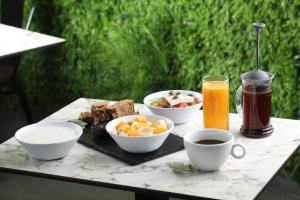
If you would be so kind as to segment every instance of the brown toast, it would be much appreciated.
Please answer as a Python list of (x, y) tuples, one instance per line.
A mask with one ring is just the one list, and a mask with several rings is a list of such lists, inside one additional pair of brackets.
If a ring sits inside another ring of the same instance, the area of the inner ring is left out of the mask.
[(98, 110), (101, 110), (107, 107), (108, 106), (108, 102), (106, 101), (100, 101), (102, 102), (97, 102), (92, 104), (91, 107), (91, 112), (92, 114), (96, 114)]
[(87, 123), (93, 123), (94, 121), (94, 115), (92, 113), (88, 112), (81, 112), (79, 118), (81, 120)]
[(95, 112), (94, 117), (94, 123), (97, 124), (101, 122), (106, 122), (111, 120), (111, 116), (108, 112), (106, 108), (101, 108), (103, 109), (99, 109)]
[(127, 100), (122, 100), (114, 104), (107, 107), (107, 110), (110, 114), (112, 118), (113, 119), (124, 116), (135, 114), (134, 105), (134, 101), (130, 99), (125, 99)]
[(83, 112), (81, 113), (79, 118), (83, 121), (90, 124), (99, 125), (104, 124), (116, 118), (120, 117), (134, 114), (138, 114), (134, 109), (134, 101), (130, 99), (125, 99), (127, 100), (122, 100), (112, 105), (107, 105), (110, 104), (106, 101), (97, 102), (92, 104), (91, 107), (91, 112)]

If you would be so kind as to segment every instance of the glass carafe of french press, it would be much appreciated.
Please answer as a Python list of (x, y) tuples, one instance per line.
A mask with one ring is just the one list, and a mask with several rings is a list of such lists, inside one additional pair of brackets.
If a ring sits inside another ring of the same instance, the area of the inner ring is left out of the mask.
[(253, 25), (256, 31), (256, 70), (244, 73), (240, 77), (242, 81), (242, 85), (237, 91), (235, 100), (236, 106), (237, 111), (243, 119), (243, 123), (240, 130), (243, 135), (247, 137), (257, 138), (261, 138), (269, 136), (273, 132), (273, 128), (271, 124), (271, 100), (272, 90), (271, 86), (274, 76), (272, 73), (259, 70), (259, 36), (261, 29), (266, 26), (262, 23), (254, 23)]

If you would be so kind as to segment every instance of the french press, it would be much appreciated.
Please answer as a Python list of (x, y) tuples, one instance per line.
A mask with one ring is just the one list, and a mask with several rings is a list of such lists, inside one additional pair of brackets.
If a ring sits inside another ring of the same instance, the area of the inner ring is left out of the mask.
[(242, 118), (243, 119), (243, 123), (240, 129), (241, 132), (244, 136), (254, 138), (261, 138), (266, 137), (272, 134), (273, 130), (271, 123), (271, 102), (272, 90), (271, 86), (274, 76), (272, 73), (259, 70), (259, 56), (260, 45), (259, 41), (261, 30), (266, 25), (262, 23), (253, 23), (254, 28), (256, 32), (256, 70), (244, 73), (240, 77), (242, 81), (242, 86), (240, 86), (236, 94), (235, 101), (237, 111)]

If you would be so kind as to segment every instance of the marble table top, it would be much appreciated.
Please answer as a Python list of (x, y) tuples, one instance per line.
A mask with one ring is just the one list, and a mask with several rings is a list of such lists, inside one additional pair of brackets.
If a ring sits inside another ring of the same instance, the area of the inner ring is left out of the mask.
[[(40, 161), (29, 157), (25, 150), (12, 138), (0, 145), (0, 167), (39, 173), (86, 180), (108, 184), (120, 187), (133, 188), (132, 191), (138, 189), (164, 192), (172, 196), (188, 197), (200, 197), (216, 199), (235, 200), (247, 200), (254, 199), (276, 173), (294, 151), (298, 148), (300, 141), (300, 122), (295, 120), (273, 118), (272, 121), (275, 131), (270, 137), (262, 139), (251, 139), (243, 137), (239, 134), (239, 128), (242, 122), (237, 114), (230, 114), (230, 130), (235, 136), (236, 141), (245, 145), (247, 149), (247, 154), (244, 159), (238, 160), (231, 157), (219, 171), (211, 173), (204, 173), (193, 169), (184, 150), (160, 158), (146, 163), (135, 166), (130, 166), (124, 163), (106, 155), (88, 148), (78, 143), (74, 147), (68, 156), (62, 159), (53, 161)], [(80, 112), (90, 110), (90, 104), (96, 100), (80, 98), (47, 118), (45, 120), (59, 119), (64, 120), (68, 120), (77, 118)], [(182, 136), (187, 132), (203, 128), (202, 119), (202, 111), (199, 111), (189, 123), (175, 126), (174, 134)], [(139, 104), (135, 106), (143, 115), (149, 112), (143, 105)]]
[(19, 28), (14, 27), (2, 24), (0, 24), (0, 58), (2, 58), (8, 56), (22, 53), (36, 49), (43, 48), (59, 44), (65, 42), (65, 40), (60, 38), (55, 37), (39, 33), (33, 32)]

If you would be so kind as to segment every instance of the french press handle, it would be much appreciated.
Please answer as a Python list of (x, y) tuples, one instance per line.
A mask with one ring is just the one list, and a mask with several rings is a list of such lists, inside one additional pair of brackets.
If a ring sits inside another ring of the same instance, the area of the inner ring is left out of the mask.
[(235, 100), (236, 110), (240, 117), (243, 118), (243, 114), (242, 99), (242, 86), (240, 86), (237, 91), (235, 96)]

